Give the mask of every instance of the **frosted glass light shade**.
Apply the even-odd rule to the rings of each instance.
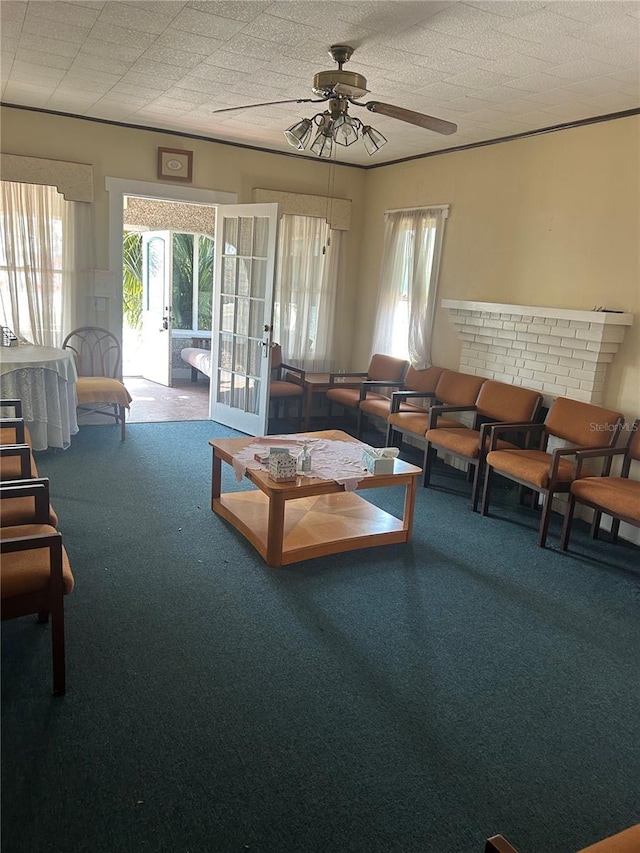
[[[349,115],[343,114],[336,119],[333,126],[333,136],[336,143],[344,146],[348,146],[357,141],[358,137],[358,132],[359,120],[351,118]]]
[[[363,142],[367,153],[371,156],[377,152],[388,140],[379,132],[370,126],[364,126],[362,134]]]
[[[332,153],[333,141],[331,136],[326,134],[321,131],[317,135],[311,146],[310,150],[319,157],[324,158],[330,158]]]
[[[284,131],[284,135],[291,146],[299,150],[304,149],[310,139],[313,125],[311,119],[302,119]]]

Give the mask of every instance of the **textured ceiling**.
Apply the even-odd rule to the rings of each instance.
[[[214,114],[215,109],[280,99],[313,97],[310,83],[316,72],[335,67],[326,50],[333,43],[348,43],[357,49],[345,69],[365,75],[371,93],[360,100],[379,100],[455,122],[459,129],[454,136],[444,136],[354,107],[349,111],[383,132],[389,142],[370,159],[360,141],[339,150],[339,162],[372,165],[638,108],[640,104],[640,0],[565,0],[551,3],[540,0],[420,0],[411,3],[392,0],[271,2],[260,0],[84,2],[2,0],[0,5],[2,102],[191,134],[279,151],[293,152],[282,131],[302,116],[310,116],[324,105],[291,104]]]

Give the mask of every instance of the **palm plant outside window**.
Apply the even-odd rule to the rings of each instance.
[[[174,232],[172,236],[173,242],[172,296],[173,310],[173,326],[175,330],[198,332],[211,331],[214,241],[211,237],[201,234]],[[124,233],[123,254],[123,308],[127,324],[132,328],[140,329],[142,324],[142,238],[140,232],[130,232]]]

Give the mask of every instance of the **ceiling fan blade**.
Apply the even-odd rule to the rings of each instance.
[[[453,123],[424,114],[392,105],[376,101],[372,101],[365,104],[366,108],[373,112],[413,124],[435,132],[447,135],[454,134],[457,130],[457,125]]]
[[[292,99],[288,100],[284,100],[237,106],[213,110],[212,113],[220,113],[241,110],[273,105],[293,103],[307,103],[320,102],[315,99]],[[320,101],[326,100],[324,97]]]

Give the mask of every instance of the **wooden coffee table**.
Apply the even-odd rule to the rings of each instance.
[[[393,474],[367,476],[360,480],[356,490],[404,485],[405,491],[403,518],[399,519],[374,505],[352,491],[347,493],[336,481],[299,476],[296,482],[278,483],[271,479],[265,470],[246,469],[245,476],[257,489],[221,493],[221,462],[232,465],[234,455],[256,440],[251,437],[235,439],[213,439],[209,441],[213,451],[211,510],[231,524],[252,544],[269,566],[276,567],[331,554],[381,545],[408,542],[411,536],[418,477],[422,472],[420,468],[396,458]],[[300,434],[300,436],[361,443],[342,431],[328,430]]]

